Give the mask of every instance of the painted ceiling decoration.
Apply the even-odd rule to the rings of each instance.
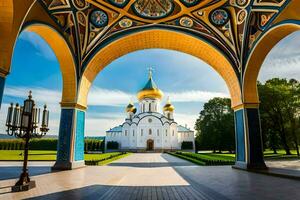
[[[156,27],[183,31],[206,40],[210,43],[219,48],[231,61],[234,66],[237,73],[241,72],[248,57],[256,43],[264,33],[270,28],[272,23],[284,8],[291,0],[38,0],[42,5],[59,27],[77,57],[79,65],[83,68],[88,61],[100,47],[125,33],[142,30],[149,27]]]

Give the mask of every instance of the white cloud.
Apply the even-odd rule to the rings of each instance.
[[[135,98],[135,94],[132,94],[128,93],[118,90],[109,90],[101,88],[95,87],[93,87],[90,92],[89,96],[88,97],[88,104],[91,105],[95,106],[100,105],[119,106],[123,106],[127,104],[131,98]],[[210,99],[216,97],[229,97],[229,95],[225,93],[211,92],[207,91],[191,90],[192,91],[174,92],[166,92],[164,96],[165,96],[165,100],[168,96],[171,98],[172,102],[206,102]],[[136,98],[135,101],[137,101]]]
[[[110,90],[97,87],[92,87],[91,91],[89,92],[88,99],[88,105],[96,105],[113,106],[117,106],[126,105],[129,101],[133,95],[119,90]]]
[[[52,61],[56,60],[56,57],[53,51],[50,47],[46,42],[46,41],[41,38],[40,36],[33,32],[24,31],[20,36],[19,39],[23,40],[32,44],[36,50],[37,55],[41,56],[47,59]]]
[[[215,97],[229,97],[229,95],[225,93],[211,92],[207,91],[191,90],[192,91],[176,92],[165,93],[165,97],[167,97],[169,96],[172,102],[206,102],[211,99]]]

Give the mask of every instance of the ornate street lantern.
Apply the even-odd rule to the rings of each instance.
[[[49,130],[48,126],[49,118],[49,112],[45,104],[44,109],[42,115],[42,122],[39,131],[40,115],[40,109],[36,108],[34,100],[32,98],[32,93],[30,90],[29,94],[28,99],[25,100],[23,107],[20,107],[18,103],[14,106],[12,102],[11,105],[8,109],[6,124],[7,128],[7,134],[11,136],[15,136],[17,138],[21,138],[25,141],[24,154],[23,170],[18,181],[16,183],[12,188],[12,192],[25,191],[35,187],[35,181],[30,181],[27,164],[28,162],[28,158],[29,140],[32,138],[40,138],[44,136]]]

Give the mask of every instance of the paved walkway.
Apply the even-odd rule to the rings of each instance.
[[[229,166],[223,166],[209,167],[197,166],[191,163],[166,154],[146,153],[148,154],[134,154],[116,161],[107,166],[91,166],[76,170],[50,173],[50,166],[34,166],[30,167],[30,173],[33,174],[32,179],[36,181],[38,187],[27,192],[15,193],[9,193],[9,187],[15,183],[16,174],[22,169],[19,167],[6,167],[0,166],[0,177],[6,177],[0,179],[0,199],[75,199],[123,199],[185,199],[216,199],[220,200],[233,199],[276,199],[280,200],[291,199],[300,199],[300,181],[257,174],[233,169]]]

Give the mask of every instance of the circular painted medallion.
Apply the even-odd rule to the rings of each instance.
[[[218,26],[220,26],[224,25],[228,22],[229,18],[229,14],[226,10],[222,9],[217,9],[213,11],[210,15],[210,19],[212,23]]]
[[[187,17],[182,17],[179,22],[181,26],[188,27],[192,27],[193,25],[193,20]]]
[[[190,7],[195,5],[200,1],[198,0],[180,0],[185,6]]]
[[[110,3],[118,7],[124,7],[126,5],[128,5],[126,4],[130,1],[128,0],[109,0]]]
[[[236,4],[239,6],[243,6],[247,5],[248,1],[249,0],[236,0]]]
[[[128,19],[124,18],[126,19],[122,19],[119,23],[120,27],[123,28],[127,28],[132,26],[132,20]]]
[[[107,25],[108,21],[108,17],[106,13],[104,11],[100,10],[96,10],[92,11],[92,12],[90,16],[90,20],[93,25],[98,28],[102,27]]]
[[[172,0],[136,0],[136,1],[133,5],[133,9],[135,13],[141,17],[153,19],[162,18],[168,16],[173,10],[174,5]]]

